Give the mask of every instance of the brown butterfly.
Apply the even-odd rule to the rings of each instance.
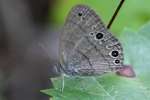
[[[120,75],[125,75],[123,76],[131,77],[135,75],[131,67],[124,66],[123,63],[124,58],[122,45],[121,44],[117,38],[113,36],[111,32],[109,32],[98,15],[89,7],[85,5],[78,5],[74,7],[73,7],[69,14],[67,18],[64,26],[61,32],[60,43],[60,47],[59,51],[60,57],[60,71],[64,73],[71,76],[88,76],[101,75],[108,72],[116,72]],[[127,73],[123,73],[124,71]]]

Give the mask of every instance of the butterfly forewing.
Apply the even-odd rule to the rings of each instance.
[[[98,75],[102,74],[106,72],[109,72],[122,66],[122,61],[123,57],[122,53],[122,49],[121,45],[117,39],[109,32],[107,30],[101,20],[98,16],[92,9],[87,6],[81,5],[74,6],[68,15],[64,26],[61,32],[60,43],[60,63],[64,72],[67,74],[72,75]]]

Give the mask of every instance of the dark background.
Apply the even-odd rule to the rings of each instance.
[[[40,90],[45,89],[51,87],[51,84],[49,79],[52,74],[53,76],[52,69],[52,62],[50,59],[49,55],[45,51],[50,45],[48,44],[52,44],[49,38],[44,38],[49,35],[49,37],[53,33],[54,33],[51,27],[53,24],[53,20],[51,16],[52,9],[55,5],[57,2],[57,0],[0,0],[0,96],[0,100],[48,100],[49,97],[41,93],[40,94]],[[47,48],[40,46],[45,44],[47,44]],[[53,58],[55,58],[54,55]]]

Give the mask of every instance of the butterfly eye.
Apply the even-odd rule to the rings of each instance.
[[[96,34],[96,39],[102,39],[103,37],[103,33],[100,32]]]
[[[78,17],[79,15],[81,18],[82,14],[83,13],[78,13]]]
[[[115,63],[118,64],[120,63],[120,60],[115,60]]]
[[[119,54],[119,52],[117,51],[112,51],[111,54],[113,57],[117,57]]]

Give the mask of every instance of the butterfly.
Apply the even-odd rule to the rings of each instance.
[[[64,25],[62,29],[60,37],[59,52],[60,63],[59,70],[61,70],[61,72],[66,74],[70,76],[89,76],[102,75],[105,73],[112,72],[116,72],[122,75],[131,77],[135,75],[131,67],[124,66],[123,62],[124,60],[123,48],[121,44],[117,38],[110,32],[108,30],[100,18],[93,9],[86,5],[76,5],[76,6],[72,8],[67,17]]]

